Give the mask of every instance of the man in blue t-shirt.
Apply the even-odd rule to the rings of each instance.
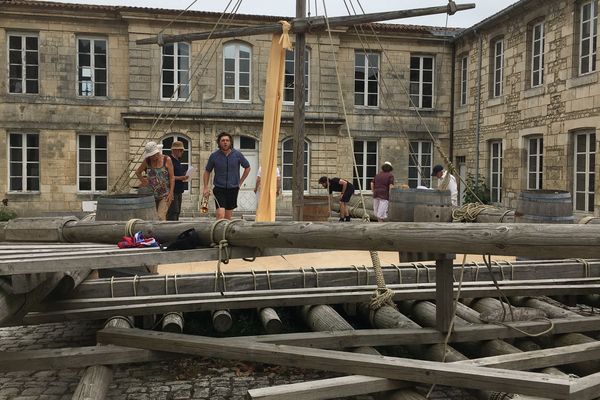
[[[211,154],[206,165],[203,177],[203,196],[208,196],[210,192],[209,185],[210,174],[214,169],[213,188],[213,192],[215,199],[216,219],[232,219],[233,210],[237,207],[237,200],[239,189],[247,177],[250,171],[250,164],[240,151],[232,148],[233,142],[232,136],[229,133],[223,132],[217,136],[217,142],[219,149]],[[244,168],[242,176],[240,178],[240,166]]]

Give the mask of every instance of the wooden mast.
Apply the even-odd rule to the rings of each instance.
[[[293,220],[299,221],[303,220],[304,167],[304,153],[305,127],[305,78],[304,71],[305,57],[306,35],[303,31],[296,33],[296,40],[294,48],[295,57],[294,74],[294,123],[293,156],[292,205]],[[306,14],[306,0],[296,0],[296,18],[305,18]]]

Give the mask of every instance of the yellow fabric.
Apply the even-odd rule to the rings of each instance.
[[[277,151],[279,136],[283,96],[284,68],[286,50],[291,48],[289,37],[290,24],[284,21],[280,21],[283,27],[283,33],[273,35],[266,77],[265,102],[262,137],[260,151],[261,179],[261,189],[259,193],[258,204],[256,212],[256,221],[270,222],[275,220],[276,204],[276,190],[277,180],[276,176],[277,160]]]

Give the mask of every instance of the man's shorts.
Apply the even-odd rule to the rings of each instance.
[[[213,192],[215,199],[215,208],[223,208],[227,210],[232,210],[237,208],[237,200],[239,188],[227,188],[229,189],[214,187]]]
[[[340,202],[348,203],[351,197],[354,193],[355,189],[353,185],[349,183],[347,184],[346,190],[343,194],[340,200]]]

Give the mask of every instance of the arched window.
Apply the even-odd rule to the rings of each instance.
[[[293,138],[287,138],[282,143],[282,186],[283,191],[292,191],[293,171]],[[310,169],[310,144],[306,139],[304,142],[304,185],[303,183],[304,192],[307,193],[309,187],[308,183],[310,179],[309,173]]]
[[[250,102],[251,78],[251,49],[249,45],[237,42],[225,44],[223,52],[223,101],[244,102]]]

